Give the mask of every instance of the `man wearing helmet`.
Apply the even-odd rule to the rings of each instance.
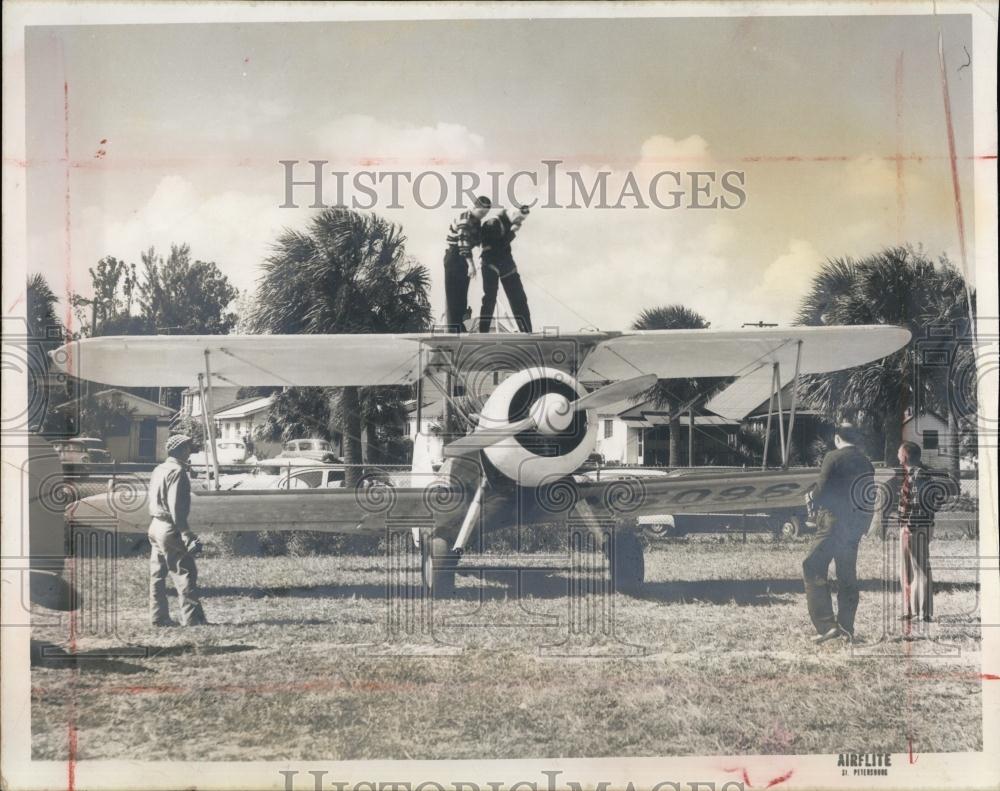
[[[149,508],[151,519],[148,535],[151,544],[150,567],[150,607],[151,621],[154,626],[171,626],[166,589],[167,573],[172,577],[180,602],[182,623],[187,626],[208,624],[198,595],[197,570],[194,555],[202,549],[198,538],[191,532],[188,523],[191,499],[191,489],[186,464],[191,452],[191,438],[181,433],[170,436],[166,445],[167,459],[153,470],[149,486]]]

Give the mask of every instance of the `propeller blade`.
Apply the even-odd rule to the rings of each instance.
[[[603,407],[647,390],[657,382],[657,376],[653,374],[646,374],[632,378],[618,381],[598,389],[573,402],[572,406],[575,411],[583,409],[593,409]]]
[[[534,418],[530,416],[519,421],[502,426],[477,430],[448,444],[444,449],[444,456],[459,456],[477,452],[485,449],[505,439],[532,428],[536,425]]]

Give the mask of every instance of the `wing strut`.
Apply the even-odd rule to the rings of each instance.
[[[204,352],[205,362],[205,374],[198,373],[198,377],[203,419],[205,426],[205,433],[214,472],[214,488],[217,492],[220,487],[220,470],[215,439],[214,424],[214,408],[211,395],[211,382],[210,353],[207,348]]]
[[[799,384],[802,349],[802,340],[797,341],[796,359],[793,378],[793,385],[792,389],[789,420],[787,436],[787,445],[783,454],[783,468],[787,470],[791,450],[792,438],[796,412],[797,402],[797,393]]]
[[[798,340],[797,344],[795,365],[792,383],[792,389],[787,434],[785,429],[784,418],[785,413],[783,407],[781,394],[782,386],[780,368],[780,362],[774,362],[772,369],[771,392],[768,403],[768,409],[762,465],[762,470],[767,468],[767,463],[772,419],[775,415],[775,405],[779,431],[779,438],[781,445],[782,469],[787,470],[789,464],[794,426],[797,406],[797,394],[800,378],[802,347],[802,341]]]

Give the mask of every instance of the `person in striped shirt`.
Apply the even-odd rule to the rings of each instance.
[[[914,442],[904,441],[899,448],[897,456],[901,466],[888,486],[896,497],[901,551],[900,580],[904,599],[902,620],[931,621],[933,614],[933,579],[930,560],[929,544],[933,536],[935,515],[941,504],[941,496],[947,487],[940,476],[922,463],[922,448]]]
[[[447,237],[447,245],[444,260],[448,331],[460,333],[464,328],[464,319],[468,305],[468,292],[470,281],[476,277],[476,267],[473,255],[473,249],[481,244],[481,222],[491,207],[491,200],[485,196],[479,196],[471,209],[462,212],[450,225]]]

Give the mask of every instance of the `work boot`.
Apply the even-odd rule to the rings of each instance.
[[[813,642],[818,645],[825,643],[831,640],[840,638],[849,640],[852,640],[852,635],[848,632],[838,625],[831,628],[825,632],[812,638]]]

